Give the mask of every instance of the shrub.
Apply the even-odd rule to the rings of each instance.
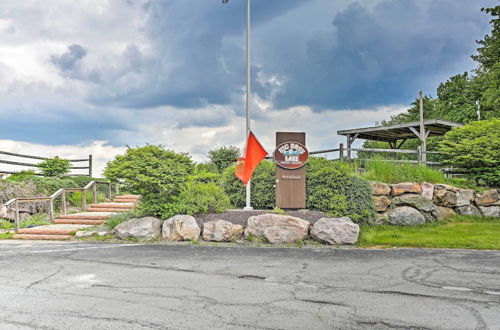
[[[36,176],[36,172],[33,170],[25,170],[11,175],[7,177],[6,181],[17,182],[22,182],[27,180],[35,176]]]
[[[36,176],[28,179],[35,184],[36,188],[36,193],[48,196],[62,188],[78,188],[75,182],[68,178],[46,177],[38,177]]]
[[[195,169],[193,175],[191,175],[189,179],[190,181],[194,181],[200,183],[218,183],[220,179],[220,175],[217,172],[214,166],[209,166],[212,164],[196,164]]]
[[[262,161],[256,169],[251,180],[252,198],[252,206],[261,209],[272,209],[275,205],[275,167],[274,162]],[[225,192],[228,196],[232,205],[235,207],[241,207],[245,206],[245,187],[242,182],[234,176],[235,166],[231,166],[224,171],[221,180],[221,185]]]
[[[70,160],[62,159],[56,156],[56,157],[46,159],[37,165],[41,170],[43,175],[49,177],[54,177],[61,176],[68,173],[70,169],[71,165]]]
[[[180,208],[178,204],[178,197],[181,192],[185,190],[189,175],[193,173],[194,166],[190,158],[186,154],[178,153],[165,149],[161,146],[148,145],[143,147],[133,148],[129,147],[124,155],[116,156],[114,160],[108,163],[104,172],[105,176],[113,181],[124,180],[126,189],[132,193],[140,194],[142,198],[140,206],[142,210],[147,213],[165,218],[169,217],[176,214]]]
[[[310,158],[307,166],[308,168],[306,180],[307,184],[307,208],[325,212],[331,216],[348,216],[354,221],[360,223],[365,222],[374,216],[371,189],[368,182],[352,174],[348,165],[344,163],[331,161],[321,158]]]
[[[378,181],[388,183],[413,182],[445,183],[446,179],[443,173],[438,170],[428,167],[422,164],[402,163],[396,163],[383,160],[379,158],[375,158],[375,159],[367,161],[365,166],[366,172],[362,175],[366,180]]]
[[[442,161],[448,165],[467,170],[472,178],[478,182],[482,181],[487,184],[493,186],[500,185],[500,119],[494,119],[478,122],[473,122],[460,128],[455,128],[446,134],[440,145],[440,151],[447,157]]]
[[[210,163],[214,165],[218,173],[223,173],[226,169],[234,164],[237,160],[240,154],[239,148],[232,146],[226,147],[224,146],[219,148],[215,149],[209,151],[208,156]]]
[[[187,184],[187,189],[180,194],[178,204],[181,213],[193,215],[204,213],[222,213],[231,205],[228,197],[220,187],[213,183],[207,183],[191,182]]]

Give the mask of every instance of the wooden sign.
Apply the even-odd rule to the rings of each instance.
[[[309,154],[305,144],[305,133],[287,132],[276,132],[276,148],[273,157],[277,165],[276,172],[276,206],[283,209],[302,209],[306,207],[306,172],[304,166],[307,162]]]

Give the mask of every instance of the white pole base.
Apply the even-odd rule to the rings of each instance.
[[[246,206],[248,207],[244,207],[243,210],[246,211],[250,211],[254,210],[254,208],[250,206]]]

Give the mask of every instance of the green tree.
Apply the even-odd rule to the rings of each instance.
[[[456,128],[447,133],[440,145],[440,152],[444,154],[444,163],[454,167],[466,169],[479,184],[480,180],[489,185],[496,186],[500,184],[500,119],[493,119],[485,121],[474,122],[460,128]]]
[[[132,192],[142,196],[142,208],[148,213],[163,217],[168,217],[177,213],[180,209],[178,201],[178,197],[185,189],[190,176],[193,172],[194,166],[190,158],[187,154],[179,153],[166,149],[162,146],[148,145],[143,147],[133,148],[129,147],[124,155],[115,156],[115,159],[107,163],[104,173],[106,177],[113,181],[124,181],[128,189]]]
[[[60,158],[56,156],[56,157],[46,159],[43,161],[37,164],[37,167],[41,169],[43,176],[54,177],[61,176],[68,173],[70,169],[71,165],[70,161],[65,159]]]
[[[223,173],[225,169],[233,165],[237,160],[240,154],[240,150],[234,146],[222,146],[224,147],[217,148],[209,151],[208,156],[210,163],[216,167],[218,173]]]

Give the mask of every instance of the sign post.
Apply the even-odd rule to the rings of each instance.
[[[305,133],[289,132],[276,132],[276,148],[273,155],[274,160],[277,165],[276,172],[276,206],[283,209],[302,209],[306,207],[306,174],[305,165],[308,159],[309,153],[305,145]]]

